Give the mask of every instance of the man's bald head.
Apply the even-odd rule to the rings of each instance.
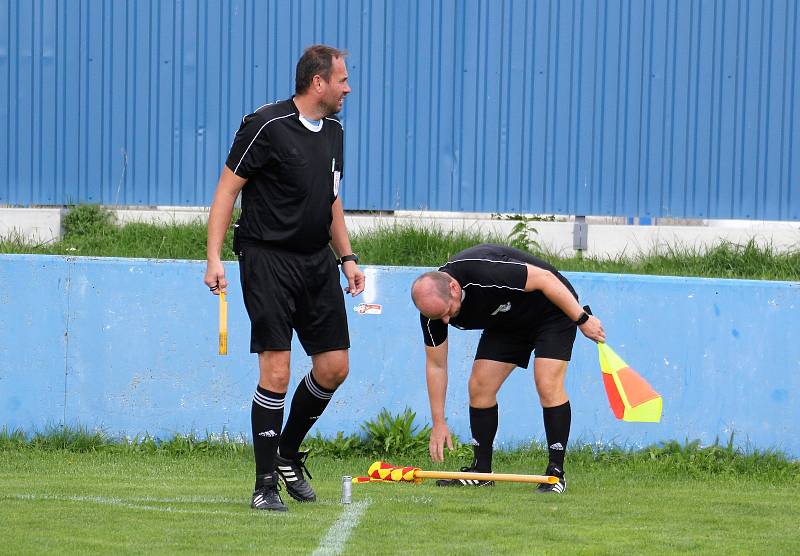
[[[412,283],[411,293],[412,299],[416,306],[422,314],[430,318],[437,318],[446,312],[450,304],[451,297],[450,288],[452,278],[446,273],[439,271],[431,271],[421,275]]]

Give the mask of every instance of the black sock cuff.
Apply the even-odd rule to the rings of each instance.
[[[571,411],[570,401],[568,401],[558,406],[550,407],[543,407],[543,415],[559,416],[566,413]]]
[[[491,415],[498,413],[498,403],[493,406],[488,408],[477,408],[469,405],[469,409],[470,415],[476,416]]]
[[[285,402],[286,393],[278,393],[272,392],[261,387],[257,386],[253,399],[254,403],[268,410],[283,410]]]
[[[274,399],[280,399],[286,397],[286,393],[279,393],[273,392],[261,387],[260,385],[257,385],[256,391],[260,394],[267,397]]]
[[[322,400],[330,400],[335,390],[330,390],[323,387],[314,379],[312,372],[309,372],[302,380],[310,393],[315,397]]]

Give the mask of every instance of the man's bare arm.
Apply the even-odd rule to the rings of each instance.
[[[550,271],[528,264],[528,270],[525,291],[542,291],[546,298],[562,310],[573,322],[578,320],[585,311],[567,287]],[[605,342],[605,333],[601,321],[594,316],[590,316],[588,320],[579,326],[582,333],[587,337],[597,342]]]
[[[442,344],[434,347],[425,347],[426,358],[426,379],[433,426],[430,439],[429,450],[432,461],[441,462],[444,458],[444,448],[445,444],[451,451],[453,447],[452,440],[445,418],[445,404],[448,379],[447,366],[448,343],[446,339]]]
[[[353,253],[346,227],[343,208],[340,196],[335,201],[332,206],[331,241],[331,245],[337,257]],[[348,291],[353,296],[360,294],[365,289],[365,276],[354,261],[347,261],[342,264],[342,271],[348,281]]]
[[[220,291],[226,291],[227,282],[220,256],[221,251],[227,229],[230,224],[233,207],[237,197],[247,181],[233,173],[228,167],[224,166],[218,182],[216,191],[211,205],[207,227],[208,231],[207,242],[207,270],[204,280],[205,284],[211,288],[213,294],[218,295]]]

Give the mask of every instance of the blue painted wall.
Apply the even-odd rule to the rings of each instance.
[[[536,0],[269,0],[210,0],[113,2],[101,0],[0,0],[0,205],[59,205],[82,202],[112,205],[208,205],[223,162],[242,115],[293,91],[293,67],[304,46],[323,41],[347,48],[353,89],[345,110],[347,177],[342,194],[347,209],[422,209],[458,211],[800,220],[800,81],[799,3],[793,0]]]
[[[0,351],[0,426],[31,431],[59,424],[98,427],[114,435],[148,433],[163,437],[192,431],[249,435],[249,410],[257,377],[256,356],[248,354],[249,326],[237,286],[230,289],[230,356],[217,356],[217,306],[202,282],[205,263],[10,255],[0,257]],[[638,446],[673,439],[727,440],[732,434],[738,447],[777,448],[800,457],[800,345],[794,332],[800,301],[800,283],[570,273],[569,278],[605,324],[610,344],[664,395],[664,415],[660,425],[616,422],[605,399],[594,344],[579,335],[567,382],[573,406],[573,441]],[[419,422],[429,421],[421,331],[408,293],[410,282],[423,268],[366,267],[368,291],[360,300],[383,304],[382,316],[349,313],[352,342],[351,374],[316,427],[325,435],[355,432],[384,407],[397,414],[407,406],[417,412]],[[530,370],[516,370],[501,391],[498,444],[510,444],[544,437]],[[451,428],[463,439],[469,438],[466,384],[479,334],[473,332],[451,332],[450,379],[447,407]],[[296,344],[291,389],[310,368],[310,361]],[[238,285],[238,266],[227,264],[228,276]]]

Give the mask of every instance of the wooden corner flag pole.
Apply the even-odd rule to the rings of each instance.
[[[415,477],[422,479],[443,479],[486,480],[502,482],[537,483],[553,484],[558,483],[559,479],[553,476],[514,474],[497,473],[463,472],[429,471],[420,470],[415,472]]]
[[[353,483],[380,481],[409,482],[420,482],[424,479],[482,480],[487,481],[533,483],[555,484],[560,480],[554,476],[493,473],[469,472],[427,471],[413,466],[401,467],[393,466],[384,462],[377,461],[372,464],[368,471],[369,477],[353,477]]]

